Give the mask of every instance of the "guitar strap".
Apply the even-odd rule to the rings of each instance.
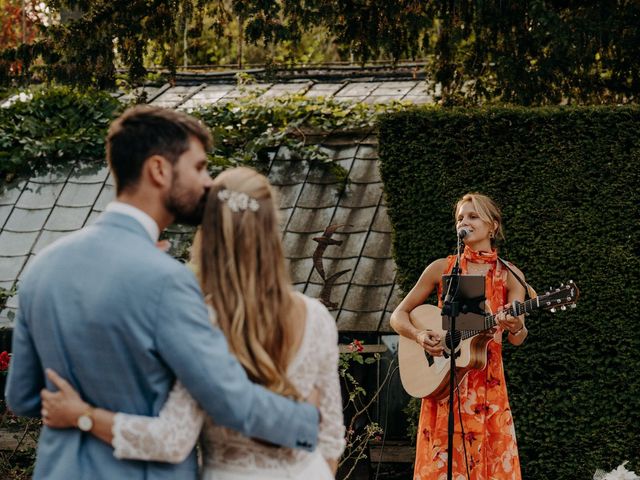
[[[534,298],[538,295],[533,288],[527,283],[509,266],[509,262],[505,260],[498,256],[498,259],[509,271],[525,289],[526,294],[525,295],[525,300]]]

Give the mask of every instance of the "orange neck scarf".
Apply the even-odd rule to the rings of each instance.
[[[465,246],[461,262],[470,261],[473,263],[482,264],[496,264],[498,256],[496,250],[492,248],[491,252],[476,251],[472,250],[469,246]],[[467,270],[464,267],[463,270]]]

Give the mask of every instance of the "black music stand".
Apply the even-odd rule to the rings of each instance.
[[[484,322],[486,314],[484,310],[485,294],[485,277],[482,275],[443,275],[442,280],[443,292],[449,292],[449,284],[453,281],[452,288],[451,309],[442,308],[442,330],[451,330],[451,325],[452,315],[455,316],[455,330],[481,330],[485,329]]]
[[[450,352],[450,373],[448,435],[448,458],[447,479],[452,480],[453,447],[454,429],[454,395],[456,384],[455,380],[456,358],[456,348],[461,340],[461,336],[456,336],[456,331],[481,331],[486,329],[485,320],[484,304],[486,299],[485,294],[485,277],[481,275],[461,275],[457,262],[451,275],[443,275],[442,279],[443,305],[442,311],[443,325],[443,330],[447,330],[445,342]]]

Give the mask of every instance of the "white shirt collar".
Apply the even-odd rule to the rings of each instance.
[[[118,201],[112,201],[106,206],[105,211],[123,214],[131,217],[138,221],[144,228],[154,242],[158,242],[159,232],[159,227],[153,218],[143,211],[129,204]]]

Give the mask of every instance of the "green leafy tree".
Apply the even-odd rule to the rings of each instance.
[[[615,103],[636,101],[640,87],[640,3],[630,0],[587,2],[561,0],[490,0],[479,2],[456,0],[398,0],[394,1],[358,0],[133,0],[50,0],[49,5],[60,14],[63,22],[47,29],[46,39],[30,49],[30,59],[42,54],[49,77],[110,88],[115,82],[117,66],[126,68],[130,84],[143,80],[146,66],[158,64],[168,69],[171,78],[179,65],[214,63],[242,67],[248,63],[285,64],[341,60],[359,63],[377,60],[427,59],[427,74],[442,85],[443,104],[478,103],[494,101],[527,105],[551,103]]]

